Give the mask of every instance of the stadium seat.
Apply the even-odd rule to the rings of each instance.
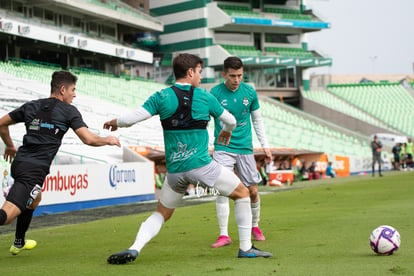
[[[379,84],[362,84],[340,85],[328,85],[328,90],[338,97],[339,97],[381,121],[386,125],[393,126],[398,131],[408,136],[414,136],[414,131],[410,118],[413,118],[414,114],[414,99],[400,83],[381,83]]]

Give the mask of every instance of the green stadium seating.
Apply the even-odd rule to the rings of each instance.
[[[285,8],[266,7],[265,6],[264,11],[269,13],[273,13],[277,14],[281,16],[281,19],[290,20],[297,20],[310,21],[313,19],[311,15],[303,14],[300,10]]]
[[[82,113],[91,131],[99,135],[102,131],[102,123],[106,120],[114,117],[129,109],[134,109],[141,105],[148,96],[154,92],[163,89],[165,85],[151,81],[140,79],[116,77],[112,75],[94,71],[77,68],[73,72],[78,78],[76,93],[81,101],[77,100],[74,104]],[[0,72],[2,76],[0,83],[0,99],[2,112],[6,113],[19,106],[26,101],[50,96],[50,80],[53,72],[62,68],[52,64],[41,63],[25,60],[13,60],[9,62],[0,62]],[[96,162],[103,163],[112,162],[119,157],[106,155],[104,150],[92,150],[80,142],[74,132],[70,131],[65,137],[61,148],[54,162],[61,164],[74,163]],[[141,125],[118,130],[117,134],[123,144],[163,146],[162,129],[157,117],[153,117]],[[16,127],[23,126],[23,128],[13,132],[18,137],[23,137],[24,126],[19,123]],[[96,156],[104,156],[97,159]],[[14,142],[19,142],[14,138]]]
[[[166,87],[165,85],[144,79],[140,78],[127,80],[129,79],[116,77],[113,75],[84,69],[77,68],[71,72],[78,76],[77,89],[77,93],[91,96],[130,108],[135,108],[141,104],[149,95]],[[50,79],[53,72],[62,69],[55,65],[22,60],[16,60],[8,63],[0,63],[0,70],[20,78],[24,78],[38,81],[46,84],[50,83]]]
[[[400,83],[375,83],[373,84],[358,84],[336,85],[328,85],[328,90],[337,96],[354,105],[373,116],[382,121],[386,124],[392,126],[403,134],[412,137],[414,136],[414,120],[414,99]]]
[[[261,55],[261,51],[256,49],[254,46],[242,45],[231,45],[221,44],[222,47],[232,55],[239,56],[259,56]]]
[[[321,90],[313,90],[309,91],[305,91],[303,94],[304,97],[308,99],[323,105],[327,107],[343,113],[370,124],[386,129],[393,130],[388,125],[372,116],[361,110],[356,107],[348,102],[343,100],[332,94],[327,91]]]
[[[308,150],[313,151],[321,151],[330,154],[334,154],[348,156],[370,156],[371,152],[368,139],[358,135],[346,134],[346,130],[343,132],[339,131],[325,123],[320,123],[307,118],[304,113],[302,116],[300,111],[292,112],[280,107],[279,104],[273,104],[267,101],[261,101],[261,109],[264,121],[267,137],[272,147],[283,147]],[[254,135],[254,143],[258,143],[257,139]]]
[[[246,6],[232,5],[222,4],[218,4],[218,7],[231,16],[250,17],[260,17],[260,13],[258,12],[254,12],[250,7]]]
[[[313,55],[312,53],[301,48],[278,47],[277,47],[265,47],[265,51],[271,53],[275,53],[281,57],[306,57],[313,57]]]
[[[269,100],[261,100],[261,110],[263,115],[266,132],[270,146],[288,148],[301,149],[339,155],[352,156],[370,156],[371,152],[367,138],[341,130],[306,114],[298,110],[294,111],[279,103]],[[78,76],[77,91],[78,95],[86,95],[127,108],[135,108],[143,103],[146,98],[155,91],[163,89],[165,85],[145,80],[125,79],[94,71],[77,70],[73,72]],[[0,63],[0,70],[23,79],[35,80],[40,83],[50,84],[50,76],[58,67],[51,65],[33,63],[21,60],[4,63]],[[255,146],[260,146],[257,137],[253,134]],[[136,137],[127,137],[129,141],[139,142]],[[213,124],[209,124],[209,133],[213,132]],[[150,143],[151,139],[143,137],[150,140],[144,142]]]

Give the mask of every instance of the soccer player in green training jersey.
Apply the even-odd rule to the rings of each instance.
[[[271,253],[262,251],[254,247],[251,242],[251,213],[249,191],[235,174],[213,161],[208,152],[208,145],[209,137],[207,129],[207,124],[211,116],[220,120],[223,124],[223,128],[218,137],[218,143],[229,144],[231,133],[236,124],[235,118],[219,104],[216,98],[205,90],[199,88],[203,62],[199,57],[189,54],[179,54],[173,61],[173,69],[176,81],[174,85],[155,93],[147,99],[143,106],[132,112],[128,113],[104,123],[104,128],[114,131],[119,127],[127,127],[158,114],[163,128],[167,174],[166,179],[162,187],[156,211],[141,224],[134,243],[126,250],[110,255],[106,261],[111,264],[124,264],[135,260],[145,245],[158,234],[162,226],[172,215],[184,195],[188,185],[193,182],[216,188],[222,195],[230,197],[235,203],[235,215],[238,226],[240,244],[238,254],[238,258],[272,257]]]
[[[267,142],[258,99],[255,89],[242,81],[243,77],[243,62],[237,57],[228,57],[224,62],[222,75],[225,80],[224,83],[219,84],[211,89],[211,94],[215,96],[224,108],[234,115],[237,121],[237,125],[232,133],[231,140],[227,146],[221,145],[218,139],[222,129],[222,125],[219,120],[215,119],[215,147],[213,159],[232,171],[235,169],[238,176],[249,191],[251,203],[252,217],[252,232],[253,238],[257,241],[264,241],[265,238],[260,229],[258,224],[260,219],[260,199],[257,190],[257,186],[262,180],[257,168],[253,152],[251,120],[259,141],[265,153],[265,162],[268,163],[272,161],[272,155]],[[231,244],[231,239],[228,234],[228,219],[230,211],[228,198],[219,195],[216,200],[216,207],[220,234],[217,240],[211,247],[215,248]]]

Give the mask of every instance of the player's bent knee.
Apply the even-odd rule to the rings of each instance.
[[[165,222],[171,218],[173,214],[175,209],[173,208],[168,208],[164,206],[161,202],[158,202],[158,205],[156,211],[161,214],[164,218],[164,222]]]
[[[162,213],[162,214],[164,218],[164,222],[168,221],[171,217],[172,217],[173,213],[174,210],[170,211],[172,212]]]
[[[250,192],[250,196],[251,202],[257,202],[258,200],[258,195],[257,191],[255,192]]]
[[[38,185],[36,185],[36,186],[32,191],[36,189],[38,189],[40,190],[36,190],[36,194],[34,198],[32,197],[29,198],[30,202],[31,200],[30,205],[29,203],[29,200],[28,203],[29,205],[28,205],[26,206],[28,209],[35,210],[40,203],[42,198],[42,193],[40,189],[42,188]]]
[[[28,208],[29,209],[35,210],[37,208],[41,201],[42,196],[41,195],[43,194],[39,193],[35,200],[32,203]]]
[[[250,186],[249,188],[249,192],[251,200],[253,201],[257,201],[258,195],[257,186]]]
[[[4,218],[4,222],[0,224],[1,225],[6,224],[4,225],[9,224],[14,221],[16,217],[18,217],[21,213],[22,212],[20,208],[18,206],[11,202],[6,200],[3,205],[1,209],[0,216],[1,216],[0,220],[3,220]]]
[[[231,193],[229,197],[234,200],[237,199],[241,198],[250,197],[249,192],[249,190],[241,183],[240,183],[235,190]]]

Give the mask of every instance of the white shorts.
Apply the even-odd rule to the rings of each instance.
[[[211,163],[203,167],[180,173],[169,174],[167,173],[160,195],[160,202],[166,207],[172,209],[177,208],[180,204],[182,198],[189,184],[198,184],[213,187],[219,191],[222,196],[229,196],[236,188],[240,184],[240,179],[231,171],[225,168],[213,160]]]
[[[227,168],[231,170],[235,169],[239,178],[241,179],[242,183],[246,186],[252,186],[256,185],[262,181],[261,175],[257,169],[256,162],[253,154],[237,154],[224,151],[214,151],[213,155],[213,159]]]

